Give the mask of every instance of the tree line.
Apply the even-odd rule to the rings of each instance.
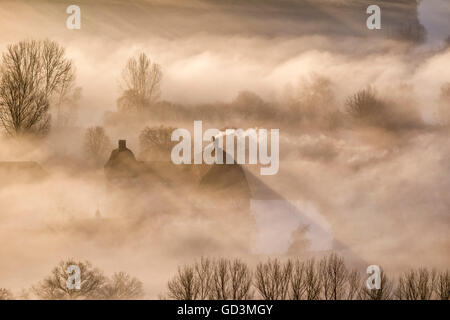
[[[380,289],[367,289],[366,282],[368,276],[348,267],[343,258],[333,253],[318,260],[313,258],[303,261],[299,259],[290,259],[283,261],[276,259],[271,259],[258,263],[254,269],[241,260],[224,258],[216,259],[204,258],[192,264],[179,267],[177,274],[167,283],[167,298],[179,300],[221,300],[225,299],[244,300],[254,299],[275,300],[389,300],[393,299],[406,300],[427,300],[431,299],[448,300],[450,292],[450,275],[448,270],[442,271],[430,270],[426,268],[412,269],[401,274],[395,279],[382,270],[380,276]]]
[[[368,289],[366,283],[368,276],[346,265],[344,258],[333,253],[318,259],[312,258],[305,260],[294,258],[283,260],[270,258],[252,267],[240,259],[218,258],[203,257],[191,264],[180,266],[176,274],[168,280],[166,292],[159,298],[181,300],[250,300],[254,299],[273,300],[440,300],[450,300],[450,270],[439,271],[426,268],[411,269],[402,273],[396,277],[391,277],[381,268],[379,289]],[[53,268],[49,275],[29,289],[16,294],[5,288],[0,288],[0,300],[27,299],[60,300],[117,300],[140,299],[145,298],[145,292],[141,281],[125,272],[117,272],[108,278],[100,269],[95,267],[88,261],[79,261],[68,259],[61,262]],[[66,270],[72,265],[80,267],[80,289],[69,288],[67,282],[69,275]]]
[[[123,271],[114,273],[111,277],[106,277],[101,270],[95,267],[88,261],[77,261],[73,259],[68,259],[61,262],[53,268],[50,274],[41,281],[34,285],[29,289],[15,295],[9,290],[5,288],[0,288],[0,300],[29,299],[56,300],[121,300],[138,299],[143,298],[145,294],[142,282],[136,278]],[[74,265],[78,266],[80,270],[80,288],[70,288],[67,284],[69,274],[67,273],[68,267]]]
[[[397,106],[403,102],[382,99],[375,89],[370,86],[355,93],[347,98],[341,111],[335,97],[333,83],[326,77],[313,74],[300,80],[295,89],[289,84],[281,102],[267,102],[251,91],[241,91],[231,104],[217,102],[195,106],[186,106],[160,100],[163,73],[160,65],[151,61],[144,52],[136,57],[129,58],[122,71],[120,82],[121,93],[117,100],[117,113],[105,113],[105,122],[113,124],[130,116],[137,121],[148,118],[165,120],[190,119],[220,120],[225,117],[231,121],[251,120],[292,121],[298,123],[315,121],[329,127],[334,127],[351,123],[373,125],[391,129],[418,127],[425,125],[417,111],[411,108],[404,109]],[[76,70],[74,62],[66,57],[65,48],[56,42],[48,40],[26,40],[8,46],[0,61],[0,124],[4,132],[11,136],[27,134],[36,135],[44,135],[49,132],[51,123],[50,110],[56,111],[58,124],[69,123],[68,111],[62,110],[80,97],[81,88],[75,86]],[[439,125],[448,126],[450,122],[450,82],[442,83],[439,99]]]

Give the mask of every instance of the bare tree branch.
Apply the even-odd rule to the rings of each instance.
[[[126,300],[142,298],[144,295],[143,285],[141,281],[136,278],[131,276],[124,272],[113,273],[115,274],[108,281],[106,285],[101,289],[100,297],[101,299],[118,300]]]
[[[0,122],[8,135],[16,135],[28,133],[39,134],[44,134],[48,132],[50,125],[50,118],[49,109],[52,102],[57,96],[59,101],[66,95],[75,78],[75,72],[71,61],[64,58],[64,49],[52,41],[47,40],[43,41],[23,41],[13,45],[9,45],[2,57],[0,83]]]
[[[289,291],[289,286],[292,270],[292,263],[289,259],[285,264],[276,259],[272,260],[270,259],[265,263],[261,263],[257,265],[255,276],[255,286],[264,300],[285,300]]]
[[[33,293],[41,299],[52,300],[94,299],[101,298],[101,292],[103,287],[106,283],[107,279],[99,269],[93,267],[89,261],[81,262],[70,259],[65,261],[61,261],[52,271],[50,276],[49,276],[32,288]],[[75,265],[79,267],[81,272],[81,285],[79,290],[68,288],[67,284],[68,274],[65,272],[70,265]]]
[[[160,95],[160,89],[162,77],[162,73],[161,68],[158,64],[152,63],[145,53],[141,53],[138,58],[130,58],[127,63],[122,73],[123,88],[124,92],[118,100],[117,104],[120,111],[134,111],[141,112],[148,109],[150,107],[157,101]]]

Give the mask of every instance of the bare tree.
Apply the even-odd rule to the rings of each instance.
[[[374,90],[370,88],[361,90],[356,93],[348,98],[346,102],[346,112],[352,117],[356,119],[361,119],[373,121],[379,121],[384,114],[384,104],[377,98]]]
[[[17,135],[29,133],[38,134],[45,134],[50,128],[50,118],[49,109],[51,104],[55,99],[61,101],[73,84],[75,77],[75,72],[71,61],[66,59],[64,49],[55,42],[47,40],[43,41],[35,41],[24,41],[8,46],[7,51],[3,54],[0,69],[0,122],[8,135]]]
[[[251,287],[252,283],[252,273],[246,264],[237,259],[232,261],[227,259],[211,260],[212,259],[202,257],[200,261],[191,266],[185,266],[179,269],[177,275],[168,284],[168,297],[175,299],[192,300],[197,299],[201,300],[210,299],[225,300],[230,299],[237,300],[250,299],[252,295]]]
[[[32,288],[34,294],[41,299],[52,300],[92,299],[101,298],[103,288],[106,283],[107,279],[99,269],[93,267],[89,261],[81,262],[70,259],[65,261],[62,261],[54,268],[49,276]],[[79,267],[81,272],[80,276],[81,284],[80,289],[70,288],[67,285],[67,280],[69,276],[67,272],[69,266],[74,265]]]
[[[209,298],[212,292],[214,267],[214,262],[208,258],[202,257],[200,261],[195,263],[194,270],[197,286],[198,295],[198,299],[205,300]]]
[[[238,259],[232,260],[224,259],[220,259],[213,262],[214,269],[212,279],[212,288],[210,298],[220,300],[228,300],[226,299],[241,300],[250,299],[252,295],[251,289],[252,281],[252,274],[247,265]]]
[[[361,284],[361,277],[358,271],[357,270],[353,270],[348,273],[347,282],[346,299],[348,300],[352,300],[358,297],[359,292]]]
[[[343,258],[339,257],[334,253],[333,253],[328,256],[321,259],[319,263],[319,275],[321,279],[323,298],[326,300],[339,300],[343,299],[345,293],[348,274],[348,271],[344,263]]]
[[[432,298],[433,293],[435,285],[436,275],[435,271],[430,271],[424,268],[421,268],[417,270],[411,270],[402,274],[399,278],[396,293],[397,298],[401,300],[428,300]]]
[[[42,43],[42,54],[45,82],[46,86],[45,90],[50,101],[57,109],[57,122],[59,123],[61,119],[61,108],[63,104],[68,98],[69,94],[75,90],[74,96],[71,98],[77,98],[79,88],[74,89],[75,73],[75,69],[73,66],[71,61],[65,59],[65,50],[55,42],[47,40]]]
[[[240,260],[237,259],[229,263],[229,267],[231,286],[231,300],[246,300],[251,299],[253,295],[251,290],[252,282],[252,273],[246,264]]]
[[[0,300],[14,300],[14,297],[10,290],[4,288],[0,288]]]
[[[449,300],[450,294],[450,275],[448,270],[441,272],[437,275],[436,279],[435,288],[435,292],[438,299],[443,300]]]
[[[102,299],[119,300],[126,300],[142,298],[144,295],[143,285],[141,281],[136,278],[131,276],[124,272],[117,272],[119,273],[114,273],[105,286],[102,288],[100,296]]]
[[[152,63],[145,53],[141,53],[138,58],[130,58],[127,63],[123,71],[122,75],[123,89],[124,91],[122,95],[118,100],[118,107],[120,111],[136,111],[141,112],[148,109],[150,107],[156,102],[160,95],[160,88],[162,77],[162,73],[161,68],[158,64]]]
[[[306,270],[305,263],[300,261],[301,260],[296,259],[292,264],[293,267],[290,282],[290,289],[289,298],[292,300],[299,300],[303,299],[306,289],[306,284],[305,286],[306,278]]]
[[[171,141],[171,136],[175,128],[169,127],[159,126],[161,127],[147,127],[143,129],[139,137],[140,145],[141,156],[146,159],[150,160],[157,160],[161,159],[170,160],[170,153],[175,143]]]
[[[267,262],[258,264],[256,269],[255,278],[255,286],[264,300],[285,300],[289,292],[289,286],[292,270],[292,262],[289,260],[283,264],[277,259],[272,260],[270,258]]]
[[[193,266],[189,265],[186,265],[178,269],[178,272],[176,276],[168,282],[168,294],[169,298],[180,300],[193,300],[197,299],[202,300],[208,299],[213,296],[214,286],[214,270],[215,262],[208,258],[202,257],[200,261],[195,262]]]
[[[213,281],[212,299],[220,300],[224,300],[231,299],[232,294],[231,287],[231,279],[228,266],[229,266],[229,261],[225,259],[220,259],[215,262],[214,266]]]
[[[393,283],[388,277],[383,269],[381,269],[381,284],[380,289],[369,290],[357,270],[349,270],[345,264],[344,259],[333,253],[321,259],[317,264],[313,258],[303,262],[298,259],[281,262],[277,259],[270,259],[257,265],[254,273],[242,260],[217,259],[213,260],[204,257],[198,262],[178,269],[178,273],[168,284],[168,297],[174,299],[188,299],[247,300],[253,298],[253,287],[262,299],[271,300],[282,300],[286,299],[297,300],[317,300],[321,299],[334,300],[344,299],[349,300],[357,299],[368,300],[389,300],[394,298],[414,300],[438,298],[445,300],[449,298],[450,280],[448,270],[440,273],[422,268],[404,273],[399,280],[399,284],[395,291]]]
[[[359,298],[363,300],[391,300],[393,297],[393,283],[388,277],[383,269],[381,269],[380,280],[380,289],[368,289],[365,282],[363,283],[360,291],[359,292]]]
[[[320,299],[321,287],[321,279],[317,270],[315,260],[311,259],[305,262],[305,296],[306,300],[316,300]]]
[[[179,268],[177,274],[173,279],[168,282],[168,294],[169,298],[177,300],[194,300],[198,298],[199,291],[198,290],[198,281],[196,280],[194,268],[190,266],[184,266]]]
[[[419,298],[422,300],[428,300],[432,298],[434,291],[435,284],[436,278],[436,272],[437,271],[433,270],[430,271],[424,268],[420,268],[417,272],[418,272],[418,288]]]
[[[99,163],[103,163],[107,158],[108,154],[112,148],[112,144],[110,138],[106,134],[104,129],[99,126],[91,127],[87,129],[85,134],[84,149],[88,159],[93,161],[98,164]]]

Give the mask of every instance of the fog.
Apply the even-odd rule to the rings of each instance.
[[[450,265],[450,194],[450,118],[446,118],[450,103],[443,89],[450,81],[449,21],[434,16],[449,17],[450,9],[443,1],[437,14],[432,0],[423,0],[418,13],[406,5],[404,11],[381,8],[389,26],[399,19],[416,20],[426,28],[428,38],[412,41],[394,36],[386,29],[367,31],[364,1],[329,0],[315,1],[157,1],[80,1],[82,24],[80,31],[66,29],[65,1],[19,1],[1,0],[0,5],[0,51],[4,52],[9,44],[28,39],[52,39],[62,45],[77,69],[76,85],[82,88],[70,127],[53,127],[45,139],[0,137],[0,161],[35,161],[45,170],[45,177],[36,177],[28,172],[1,170],[0,190],[0,286],[17,291],[28,288],[46,276],[61,259],[72,258],[88,260],[108,273],[123,270],[143,281],[147,299],[164,294],[167,281],[180,264],[191,262],[202,256],[240,257],[252,264],[268,256],[308,256],[345,246],[342,254],[355,257],[364,264],[377,264],[395,273],[419,266],[446,268]],[[208,167],[196,166],[187,176],[162,166],[161,173],[170,183],[162,183],[155,179],[131,185],[110,186],[101,165],[94,166],[88,163],[83,147],[85,129],[102,125],[113,143],[104,163],[119,139],[124,139],[139,160],[147,160],[140,149],[139,135],[145,126],[166,126],[192,129],[193,120],[201,120],[208,128],[255,127],[280,130],[280,171],[274,176],[259,176],[259,166],[243,165],[252,191],[252,210],[243,210],[230,204],[235,195],[230,189],[219,195],[206,188],[194,188],[188,183],[198,184]],[[116,115],[122,70],[128,59],[143,52],[162,67],[161,102],[167,113],[141,119]],[[359,121],[351,118],[345,110],[348,97],[369,86],[388,109],[379,120]],[[251,91],[259,98],[244,98],[242,91]]]

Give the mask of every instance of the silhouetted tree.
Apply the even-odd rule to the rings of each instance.
[[[228,270],[229,261],[226,259],[220,259],[214,263],[213,282],[213,289],[211,294],[213,299],[220,300],[225,300],[231,298],[231,285],[229,269]]]
[[[252,298],[253,294],[251,290],[252,282],[252,273],[249,268],[245,263],[237,259],[229,262],[229,268],[231,287],[231,300],[247,300]]]
[[[49,130],[50,124],[49,107],[53,101],[61,102],[73,84],[75,77],[75,71],[71,61],[65,58],[65,50],[55,42],[47,40],[43,41],[32,41],[23,41],[13,45],[9,45],[2,57],[0,69],[0,122],[8,135],[16,135],[29,133],[36,134],[44,134]]]
[[[193,267],[189,266],[185,266],[178,268],[177,275],[173,279],[168,282],[168,294],[169,298],[177,300],[194,300],[198,298],[199,291],[198,288],[198,282],[195,276],[195,272]]]
[[[200,261],[196,262],[192,265],[187,265],[179,269],[177,274],[168,284],[168,296],[173,299],[186,300],[192,300],[197,299],[201,300],[210,299],[216,299],[225,300],[229,299],[238,300],[250,299],[253,295],[251,288],[252,286],[252,273],[248,266],[239,259],[232,260],[226,259],[210,260],[212,259],[202,257]]]
[[[304,299],[304,295],[306,290],[306,284],[305,286],[306,276],[305,263],[297,259],[292,263],[292,271],[290,280],[290,284],[289,299],[294,300],[300,300]]]
[[[349,97],[346,102],[346,110],[348,114],[354,118],[359,119],[366,119],[374,121],[379,119],[380,115],[384,113],[384,104],[377,98],[374,90],[370,88],[359,91],[355,94]]]
[[[197,285],[198,295],[198,299],[205,300],[209,298],[213,289],[213,281],[214,265],[214,261],[207,258],[202,257],[200,261],[195,263],[194,267],[194,271],[196,279]]]
[[[138,58],[130,58],[127,63],[122,73],[122,85],[124,91],[118,101],[118,107],[120,111],[136,111],[141,112],[148,109],[152,104],[156,102],[160,95],[160,88],[162,77],[162,73],[161,68],[158,64],[152,63],[145,53],[141,53]]]
[[[107,282],[100,291],[99,298],[103,299],[116,300],[123,300],[138,299],[143,297],[144,295],[143,285],[141,281],[136,278],[131,276],[124,272],[119,272],[113,274],[111,278],[107,280]]]
[[[421,268],[417,270],[411,270],[402,274],[399,278],[396,293],[397,298],[401,300],[427,300],[431,299],[434,291],[436,275],[435,271],[430,271],[424,268]]]
[[[346,297],[347,300],[352,300],[358,297],[359,291],[360,291],[361,281],[361,277],[358,271],[354,270],[353,270],[348,273],[347,282],[349,283],[347,284]]]
[[[344,298],[347,283],[348,271],[346,267],[342,258],[337,256],[334,252],[328,256],[321,259],[319,263],[319,276],[321,280],[323,299],[328,300],[340,300]]]
[[[272,260],[270,258],[267,262],[258,264],[256,268],[255,279],[255,286],[264,300],[285,300],[289,292],[289,286],[292,270],[292,263],[289,259],[285,264],[276,259]]]
[[[102,290],[107,282],[107,279],[99,269],[93,267],[89,261],[81,262],[70,259],[65,261],[62,261],[54,268],[49,276],[32,288],[33,293],[40,299],[53,300],[91,299],[97,299],[102,297]],[[67,280],[70,275],[67,272],[69,266],[74,265],[79,266],[81,273],[80,277],[81,283],[80,289],[75,288],[71,289],[67,286]]]
[[[316,300],[320,299],[321,289],[321,279],[318,271],[316,267],[315,259],[311,259],[305,262],[305,296],[306,300]]]
[[[219,259],[212,264],[213,268],[212,277],[212,288],[210,296],[211,299],[228,300],[226,299],[240,300],[249,299],[252,295],[251,291],[252,277],[251,272],[246,264],[239,260]]]
[[[422,268],[415,270],[411,270],[401,275],[397,288],[381,268],[381,284],[380,289],[367,289],[365,279],[361,282],[361,276],[358,271],[348,269],[343,258],[333,253],[324,257],[317,263],[314,258],[304,261],[288,259],[284,263],[277,259],[270,259],[257,265],[254,273],[243,261],[224,259],[213,260],[203,257],[199,262],[179,268],[176,276],[168,282],[168,297],[174,299],[207,299],[224,300],[228,299],[241,300],[253,299],[252,289],[256,289],[260,298],[268,300],[286,299],[297,300],[317,300],[321,299],[334,300],[350,300],[354,299],[369,300],[389,300],[394,298],[414,300],[434,298],[448,300],[450,283],[448,270],[440,273]]]

